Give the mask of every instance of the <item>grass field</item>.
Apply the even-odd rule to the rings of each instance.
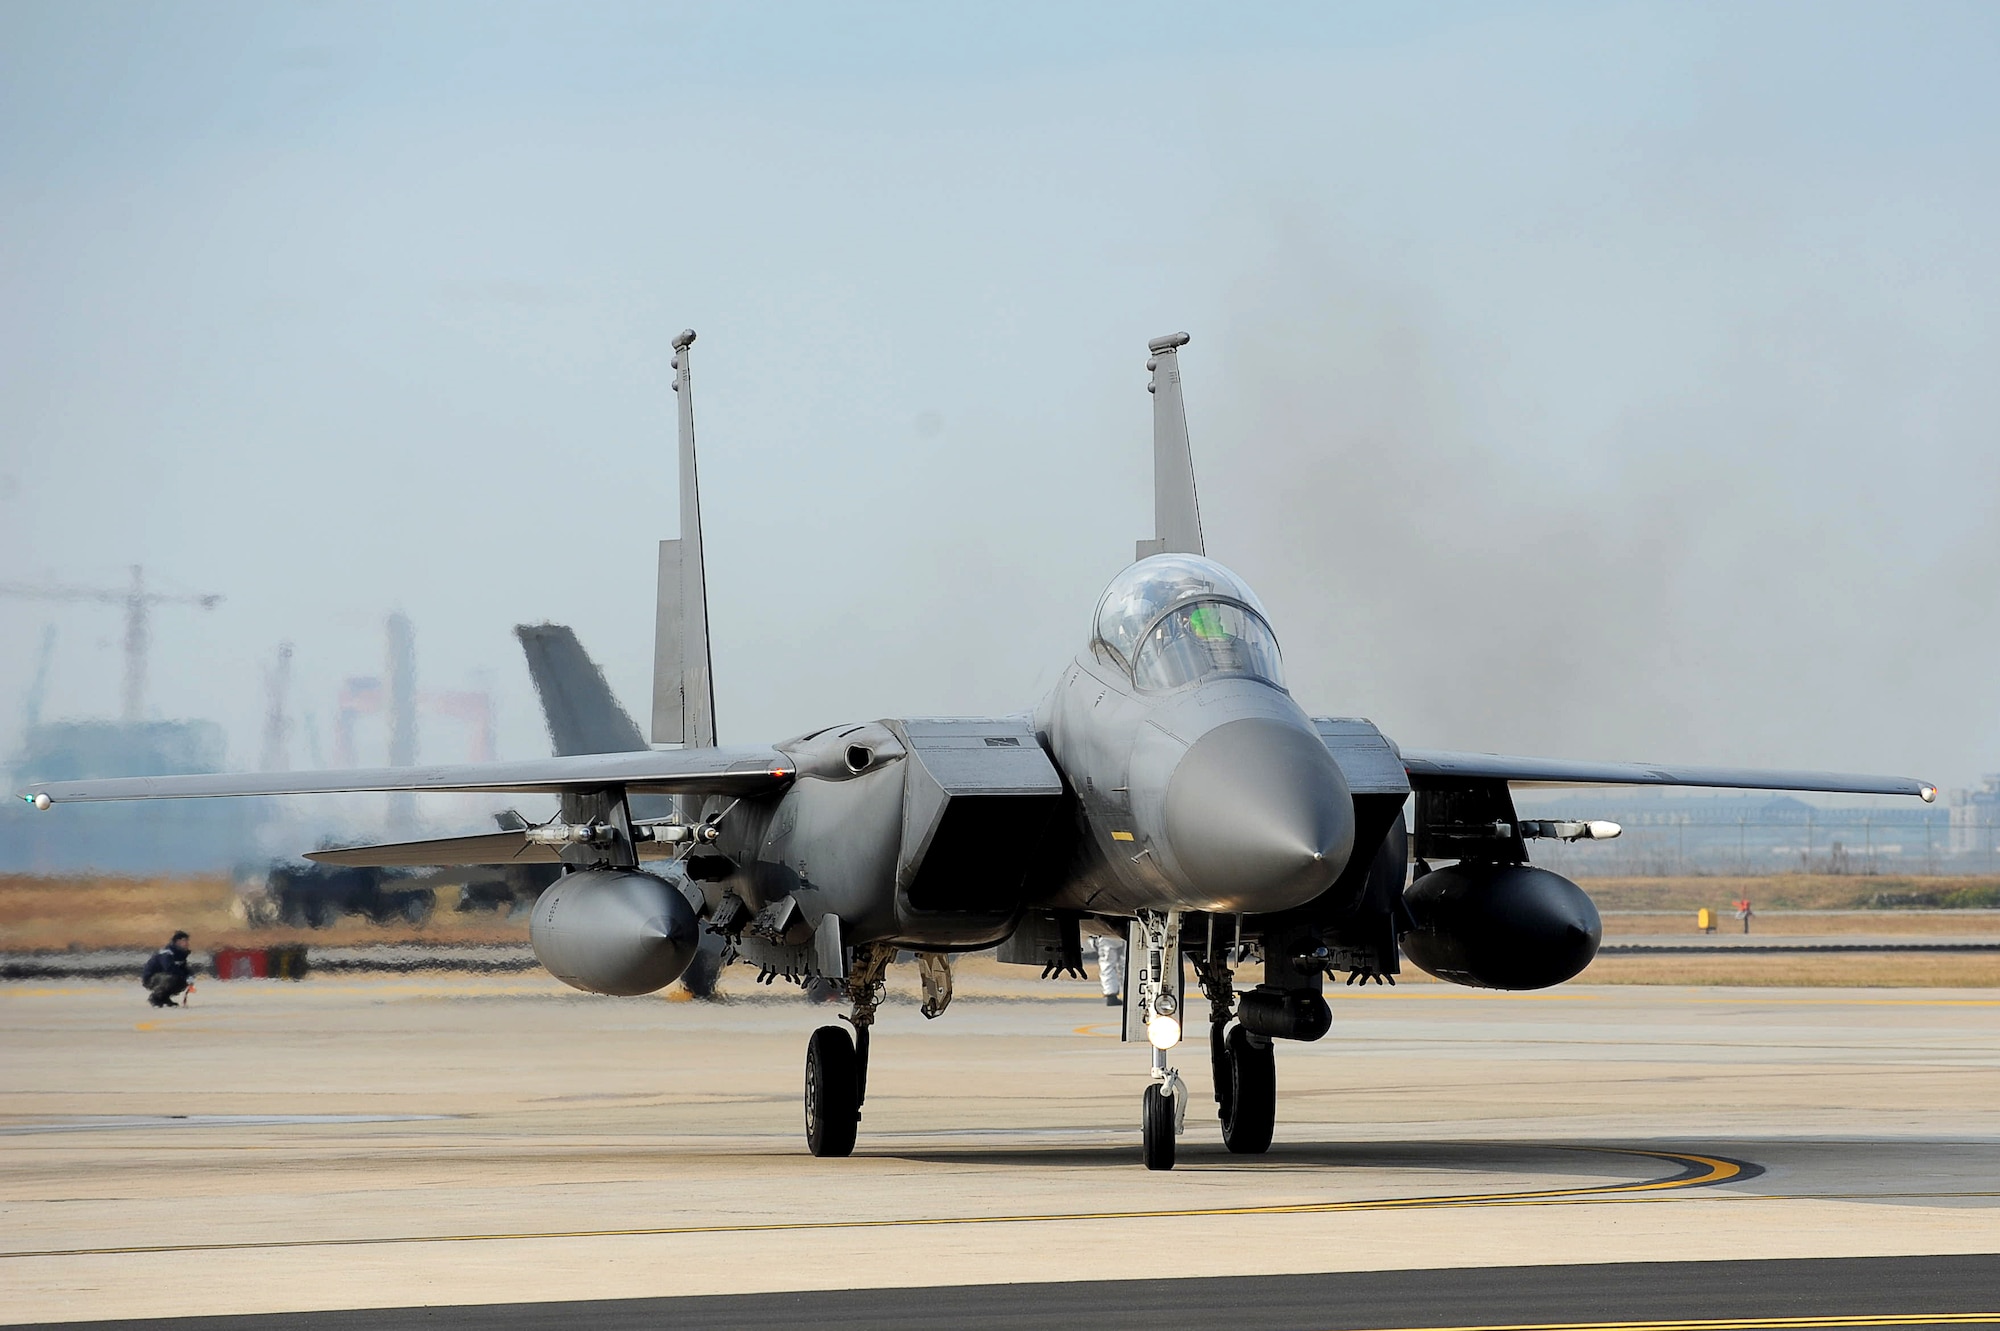
[[[236,909],[233,885],[225,878],[137,880],[0,877],[0,951],[157,947],[176,929],[188,929],[200,954],[222,946],[253,946],[296,941],[326,946],[398,942],[477,943],[526,941],[526,917],[454,911],[447,892],[428,924],[376,926],[355,917],[323,930],[249,927]],[[1694,911],[1704,905],[1724,915],[1720,928],[1734,932],[1737,924],[1726,917],[1731,901],[1747,895],[1758,911],[1752,934],[1788,938],[1857,934],[1909,936],[2000,935],[2000,917],[1983,910],[1870,909],[1856,915],[1808,913],[1857,909],[1874,894],[1963,899],[2000,888],[2000,880],[1782,876],[1751,879],[1710,878],[1586,880],[1582,884],[1604,910],[1644,912],[1606,918],[1606,937],[1685,934],[1694,939]],[[1849,954],[1826,956],[1761,954],[1742,956],[1601,956],[1579,979],[1590,983],[1700,985],[2000,987],[2000,954]],[[1408,966],[1406,982],[1427,983],[1429,979]]]
[[[353,916],[325,929],[253,928],[241,917],[233,884],[228,878],[142,879],[95,879],[0,876],[0,950],[43,950],[158,947],[177,929],[188,930],[199,953],[223,946],[257,946],[292,941],[332,945],[413,941],[469,943],[526,941],[526,914],[504,917],[488,912],[456,912],[450,891],[441,892],[438,911],[426,925],[375,925]]]
[[[1734,900],[1749,898],[1755,910],[1875,909],[1887,916],[1903,909],[2000,908],[2000,876],[1919,877],[1783,874],[1757,877],[1602,878],[1577,880],[1602,910],[1684,912],[1690,915],[1701,906],[1725,911]]]

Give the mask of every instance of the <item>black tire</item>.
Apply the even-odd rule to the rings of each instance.
[[[859,1116],[857,1059],[852,1039],[844,1027],[830,1026],[817,1029],[810,1038],[806,1063],[805,1094],[806,1137],[810,1152],[817,1157],[845,1157],[851,1154],[857,1138]]]
[[[1254,1042],[1250,1034],[1239,1026],[1230,1031],[1227,1044],[1231,1088],[1228,1111],[1222,1121],[1224,1142],[1230,1152],[1238,1154],[1263,1154],[1270,1146],[1275,1125],[1276,1087],[1274,1047],[1268,1042]]]
[[[1226,1022],[1213,1022],[1211,1028],[1211,1066],[1214,1097],[1218,1107],[1218,1117],[1225,1125],[1231,1116],[1233,1078],[1227,1046],[1228,1026]]]
[[[1142,1150],[1145,1167],[1150,1170],[1170,1170],[1174,1167],[1176,1150],[1175,1129],[1175,1110],[1173,1097],[1157,1084],[1147,1087],[1142,1100]]]

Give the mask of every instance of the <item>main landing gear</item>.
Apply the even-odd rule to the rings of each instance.
[[[1218,1070],[1217,1090],[1218,1108],[1225,1146],[1235,1154],[1262,1154],[1270,1147],[1275,1125],[1276,1087],[1274,1048],[1270,1039],[1252,1034],[1240,1026],[1215,1026],[1212,1031],[1213,1060]]]
[[[851,1154],[856,1142],[861,1108],[866,1096],[871,1028],[884,993],[886,969],[898,950],[884,943],[858,946],[843,990],[853,1006],[846,1019],[854,1034],[839,1026],[821,1027],[811,1035],[807,1052],[804,1097],[806,1136],[809,1149],[815,1157],[844,1157]],[[941,1015],[952,999],[951,958],[940,952],[916,953],[923,993],[922,1014],[928,1019]]]
[[[835,1025],[816,1029],[808,1043],[804,1092],[806,1139],[810,1151],[816,1157],[845,1157],[852,1153],[858,1133],[858,1124],[866,1090],[870,1029],[885,990],[885,970],[895,954],[895,948],[874,944],[857,947],[845,988],[853,1009],[847,1019],[855,1034]]]
[[[804,1096],[807,1143],[815,1157],[844,1157],[851,1154],[856,1141],[862,1095],[863,1061],[855,1040],[842,1027],[832,1026],[816,1029],[808,1043]],[[866,1028],[862,1028],[861,1050],[866,1048]]]
[[[1235,997],[1231,953],[1218,952],[1212,934],[1207,952],[1195,969],[1210,1006],[1211,1032],[1211,1065],[1215,1098],[1226,1147],[1235,1154],[1261,1154],[1269,1148],[1275,1127],[1276,1089],[1274,1046],[1268,1037],[1254,1034],[1235,1022]]]

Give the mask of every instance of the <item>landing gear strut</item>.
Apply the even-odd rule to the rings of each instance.
[[[1167,1052],[1181,1040],[1179,912],[1141,912],[1134,925],[1130,951],[1128,995],[1152,1047],[1152,1083],[1142,1096],[1142,1157],[1149,1170],[1168,1170],[1174,1168],[1177,1136],[1184,1130],[1187,1089],[1177,1070],[1167,1066]]]
[[[804,1094],[806,1136],[809,1149],[815,1157],[844,1157],[851,1154],[856,1141],[861,1107],[865,1099],[871,1026],[885,989],[884,975],[895,950],[878,944],[858,948],[845,989],[853,1008],[847,1019],[855,1034],[835,1025],[815,1030],[808,1045]]]
[[[1211,1062],[1214,1091],[1225,1144],[1233,1154],[1261,1154],[1268,1149],[1274,1132],[1276,1105],[1274,1046],[1269,1038],[1253,1034],[1234,1021],[1236,1002],[1231,964],[1236,949],[1221,954],[1216,948],[1212,920],[1207,955],[1197,964],[1197,975],[1210,1004]]]

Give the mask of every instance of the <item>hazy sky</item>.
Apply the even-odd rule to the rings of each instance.
[[[161,587],[224,593],[220,608],[158,613],[150,701],[157,715],[223,721],[237,766],[257,761],[264,665],[280,639],[297,644],[295,708],[316,718],[325,759],[338,680],[381,670],[383,614],[411,615],[427,688],[492,683],[506,757],[546,751],[511,625],[570,622],[638,711],[650,673],[654,541],[675,532],[669,337],[693,326],[721,738],[765,741],[839,719],[1028,707],[1084,639],[1094,598],[1151,525],[1146,337],[1188,329],[1183,369],[1210,552],[1249,578],[1273,610],[1294,691],[1311,711],[1369,714],[1405,744],[1565,755],[1887,769],[1960,785],[2000,765],[2000,373],[2000,11],[1986,5],[984,6],[2,4],[0,34],[0,578],[120,583],[135,562]],[[0,751],[11,752],[44,624],[58,629],[49,713],[115,714],[122,630],[116,610],[0,600]],[[463,758],[463,734],[427,719],[424,758]]]

